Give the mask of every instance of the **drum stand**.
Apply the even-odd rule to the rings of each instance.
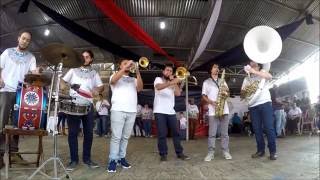
[[[49,179],[58,180],[65,177],[69,179],[72,179],[69,174],[66,170],[63,164],[60,159],[57,155],[57,128],[55,124],[54,125],[53,137],[54,139],[54,149],[53,156],[46,160],[29,178],[28,176],[28,180],[30,180],[38,173],[42,174],[44,176]],[[53,117],[55,122],[57,119],[58,104],[59,98],[58,94],[59,90],[60,79],[62,75],[62,68],[63,64],[59,63],[56,67],[55,65],[54,73],[51,82],[51,88],[49,93],[48,114],[48,120],[49,122],[50,112],[50,106],[53,95],[55,100],[54,103],[54,112]],[[48,162],[53,161],[53,166],[54,164],[53,171],[53,176],[50,176],[42,171],[40,170],[45,167],[45,166]],[[63,170],[63,175],[59,177],[58,176],[58,168],[59,164]],[[53,92],[53,87],[55,87],[55,89]],[[55,81],[55,86],[54,86],[53,85]]]

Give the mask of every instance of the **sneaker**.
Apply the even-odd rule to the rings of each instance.
[[[269,159],[272,160],[277,160],[277,156],[278,157],[276,153],[273,153],[272,155],[271,153]]]
[[[66,168],[66,171],[73,171],[76,167],[78,164],[78,162],[73,161],[71,162],[70,162]]]
[[[254,155],[253,153],[251,157],[254,158],[258,158],[263,157],[265,153],[263,152],[256,152]]]
[[[226,160],[231,160],[232,158],[232,157],[230,153],[225,151],[224,153],[223,151],[223,155]]]
[[[121,168],[127,169],[131,168],[131,165],[127,162],[125,158],[120,158],[122,159],[118,160],[118,164],[119,164],[123,167]]]
[[[166,155],[162,155],[161,157],[160,155],[160,161],[167,161],[167,156]]]
[[[178,156],[177,154],[177,158],[183,160],[189,160],[191,158],[183,154],[179,154]]]
[[[204,158],[204,161],[209,162],[213,159],[214,159],[214,152],[208,152],[207,156]]]
[[[107,170],[107,172],[112,173],[116,172],[116,168],[117,164],[115,160],[111,160],[109,163]]]
[[[86,164],[89,168],[93,169],[101,167],[96,163],[90,160],[83,163]]]

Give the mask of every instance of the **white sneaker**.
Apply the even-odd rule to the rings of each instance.
[[[208,162],[212,160],[213,158],[214,160],[214,152],[208,152],[207,156],[204,158],[204,161]]]
[[[231,154],[228,152],[223,152],[223,155],[226,160],[231,160],[232,158]]]

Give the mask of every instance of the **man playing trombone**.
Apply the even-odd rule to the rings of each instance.
[[[191,158],[183,154],[183,147],[181,146],[180,137],[177,127],[177,120],[176,113],[174,109],[175,100],[175,96],[181,96],[181,88],[177,85],[181,80],[173,76],[173,67],[167,64],[162,71],[162,77],[156,77],[154,84],[155,91],[154,106],[154,113],[157,127],[158,135],[158,148],[161,161],[167,161],[168,148],[166,142],[167,132],[167,128],[171,129],[172,133],[174,146],[177,157],[182,160],[187,160]]]

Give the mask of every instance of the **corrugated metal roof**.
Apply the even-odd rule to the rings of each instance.
[[[308,4],[313,1],[315,0],[270,0],[273,1],[283,4],[287,6],[295,9],[299,9],[301,10],[307,8]]]
[[[265,1],[255,1],[252,0],[248,1],[223,1],[221,10],[219,18],[220,21],[243,25],[249,28],[259,25],[267,25],[272,27],[276,27],[287,23],[293,20],[298,14],[297,12],[287,11],[289,10],[284,10],[280,7],[276,6]]]
[[[200,18],[207,13],[208,9],[210,6],[211,1],[191,0],[115,0],[116,4],[126,12],[130,16],[164,16],[185,17]]]
[[[318,21],[314,20],[314,24],[312,25],[308,25],[305,23],[304,23],[293,33],[292,33],[291,37],[293,37],[297,39],[303,40],[310,43],[315,44],[319,46],[320,45],[319,38],[320,40],[319,34],[320,36],[319,27],[320,25]]]

